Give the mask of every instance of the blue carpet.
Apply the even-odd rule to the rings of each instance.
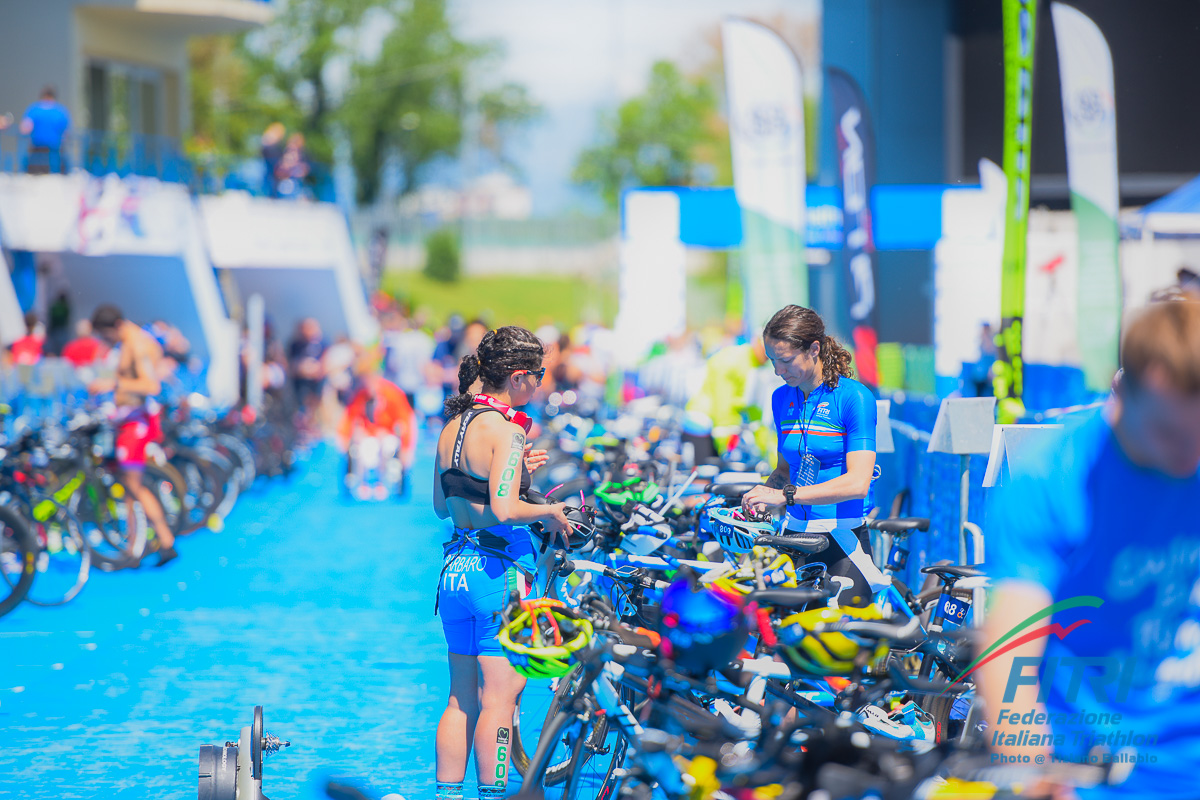
[[[180,540],[181,557],[166,568],[95,574],[78,598],[62,608],[21,607],[0,621],[0,798],[195,798],[197,747],[236,738],[257,703],[265,706],[266,729],[294,744],[266,762],[264,792],[275,800],[319,798],[327,776],[351,777],[377,796],[396,791],[410,800],[434,796],[433,733],[448,690],[444,641],[432,609],[446,527],[431,510],[431,443],[423,445],[410,500],[360,504],[340,497],[337,453],[319,446],[290,482],[261,482],[238,503],[222,533],[201,532]]]

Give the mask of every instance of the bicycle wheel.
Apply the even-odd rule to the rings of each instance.
[[[213,468],[222,487],[223,496],[213,512],[217,518],[222,521],[229,515],[239,495],[239,474],[232,461],[217,450],[209,447],[196,448],[196,455],[205,461]]]
[[[25,521],[10,507],[0,505],[0,571],[6,580],[0,587],[0,617],[12,611],[26,596],[36,577],[36,566],[37,544]]]
[[[186,483],[188,513],[186,522],[179,532],[190,533],[212,522],[217,511],[224,498],[224,480],[215,467],[191,450],[181,450],[173,456],[170,463],[183,475]]]
[[[594,797],[603,800],[611,794],[617,770],[625,760],[628,744],[621,732],[608,727],[606,718],[600,714],[583,716],[567,711],[560,711],[548,720],[541,733],[537,749],[528,762],[520,795],[528,796],[542,793],[533,791],[532,787],[542,788],[567,783],[563,795],[565,800]]]
[[[186,488],[186,479],[170,463],[161,465],[149,463],[143,473],[142,482],[152,492],[162,508],[172,535],[180,535],[188,520],[188,496]]]
[[[514,716],[512,756],[513,767],[528,781],[535,775],[542,786],[557,786],[578,773],[577,791],[600,790],[625,757],[625,739],[619,732],[609,726],[606,716],[598,715],[579,724],[554,733],[553,722],[576,693],[587,688],[581,686],[582,670],[578,667],[560,680],[548,705],[536,704],[531,709],[524,692]],[[532,767],[544,744],[548,749],[540,771]],[[622,685],[619,692],[625,702],[632,702],[632,691]],[[528,745],[534,743],[533,733],[537,734],[535,754],[530,757]],[[543,707],[542,724],[536,729],[537,718]],[[522,718],[525,722],[523,739],[521,723]]]
[[[37,541],[39,549],[36,560],[37,579],[25,597],[28,602],[41,606],[61,605],[73,599],[82,589],[90,575],[91,553],[84,539],[79,522],[66,506],[50,498],[34,499],[28,511],[29,526]]]
[[[145,548],[147,524],[141,504],[126,502],[124,488],[118,482],[109,487],[97,476],[89,476],[83,485],[71,495],[68,507],[80,522],[84,539],[98,567],[108,572],[125,566],[130,557],[140,558]]]
[[[243,493],[249,490],[254,482],[257,473],[255,455],[250,445],[237,436],[227,433],[219,433],[214,438],[215,443],[220,452],[235,463],[239,480],[239,491]]]

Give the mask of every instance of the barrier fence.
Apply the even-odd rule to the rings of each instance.
[[[930,437],[940,407],[940,399],[933,395],[898,392],[890,395],[892,427],[895,451],[878,455],[881,474],[875,485],[875,501],[886,516],[897,493],[907,491],[907,501],[900,515],[930,518],[929,532],[916,532],[909,537],[909,565],[902,579],[915,590],[925,581],[918,569],[944,559],[957,563],[959,555],[960,456],[928,452]],[[988,459],[986,455],[969,456],[969,489],[968,521],[977,524],[986,532],[985,492],[982,485]],[[975,561],[974,553],[968,552],[968,564]]]

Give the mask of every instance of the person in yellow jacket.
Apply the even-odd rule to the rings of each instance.
[[[769,461],[773,461],[775,453],[775,433],[769,419],[763,419],[770,414],[770,393],[780,383],[768,366],[762,338],[757,336],[749,343],[724,347],[711,355],[706,362],[704,380],[699,392],[690,399],[685,408],[683,441],[694,445],[696,463],[727,454],[747,423],[761,423],[754,426],[753,436],[759,449]]]

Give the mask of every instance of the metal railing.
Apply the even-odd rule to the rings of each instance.
[[[156,178],[164,182],[185,184],[193,194],[216,194],[229,190],[242,190],[258,196],[282,196],[266,177],[261,161],[252,158],[206,157],[190,158],[185,155],[178,140],[170,137],[140,134],[123,134],[86,130],[68,132],[59,148],[34,147],[29,136],[12,129],[0,131],[0,172],[37,174],[64,173],[80,170],[98,176],[113,174],[124,177],[133,175]],[[335,202],[334,186],[330,170],[324,164],[309,162],[309,176],[287,196]]]

